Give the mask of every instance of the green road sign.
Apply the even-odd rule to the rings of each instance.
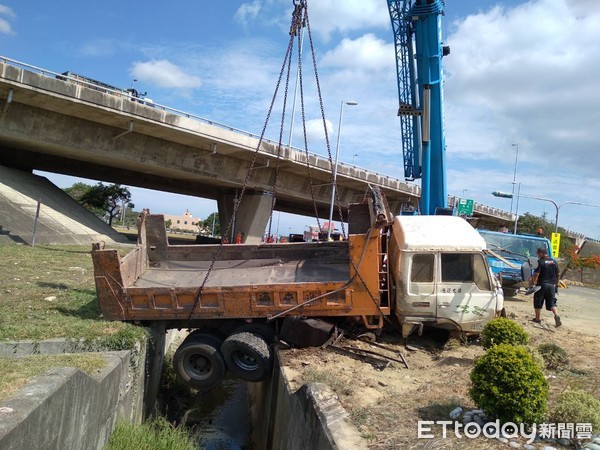
[[[460,216],[472,216],[473,214],[474,202],[472,199],[467,199],[461,198],[458,200],[457,211],[457,215]]]

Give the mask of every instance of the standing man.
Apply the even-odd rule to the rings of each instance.
[[[533,284],[541,287],[534,295],[534,301],[535,317],[532,321],[537,323],[541,323],[541,309],[545,302],[546,306],[546,310],[550,311],[554,314],[555,326],[559,328],[562,324],[558,313],[557,306],[556,293],[558,289],[559,273],[558,263],[553,259],[549,258],[545,247],[541,247],[537,249],[538,265],[533,274]]]

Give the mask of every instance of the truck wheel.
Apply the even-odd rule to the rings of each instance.
[[[517,296],[518,288],[503,288],[503,293],[505,297],[514,297],[516,294]]]
[[[235,332],[226,339],[221,347],[221,352],[229,370],[245,381],[257,382],[266,379],[270,374],[272,362],[272,352],[264,338],[253,333],[247,332]]]
[[[189,386],[194,388],[203,389],[214,387],[222,381],[226,372],[226,365],[216,345],[209,339],[199,339],[186,341],[178,348],[173,357],[173,364],[175,372],[180,379]]]

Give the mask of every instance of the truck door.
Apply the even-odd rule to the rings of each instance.
[[[407,259],[410,268],[406,301],[402,302],[398,305],[398,309],[405,315],[424,316],[435,317],[437,308],[435,290],[436,258],[436,254],[432,253],[416,253]]]
[[[458,323],[464,330],[474,331],[473,325],[481,322],[481,326],[494,316],[496,306],[492,290],[492,286],[489,273],[482,254],[474,253],[441,253],[438,276],[437,295],[437,320]]]

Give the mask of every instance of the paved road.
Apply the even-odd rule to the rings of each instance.
[[[559,289],[559,293],[557,297],[559,311],[564,327],[570,329],[577,330],[591,335],[600,337],[600,290],[590,288],[575,286],[570,286],[566,289]],[[525,296],[521,294],[514,297],[505,299],[505,303],[508,311],[524,313],[524,317],[528,316],[533,317],[532,296]],[[553,326],[552,313],[542,310],[542,319]]]
[[[559,289],[558,302],[559,311],[564,311],[560,317],[564,317],[563,323],[570,328],[576,328],[589,334],[600,336],[600,290],[583,287],[573,286],[569,286],[569,289]]]

